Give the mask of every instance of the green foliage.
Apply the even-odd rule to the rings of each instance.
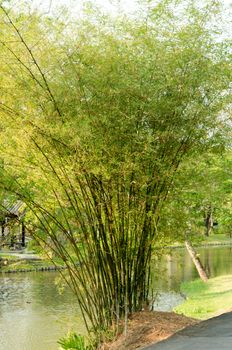
[[[85,345],[85,341],[83,336],[75,334],[76,333],[71,333],[66,337],[61,338],[58,342],[58,344],[60,344],[62,349],[67,350],[90,350],[93,348],[90,346]]]
[[[204,281],[199,280],[188,282],[183,283],[181,287],[181,291],[187,296],[187,300],[182,304],[176,307],[175,310],[178,313],[184,314],[190,317],[202,319],[206,319],[231,309],[232,295],[232,285],[231,274],[226,276],[222,276],[210,279],[207,283],[202,282]]]
[[[28,206],[27,224],[34,237],[47,253],[51,252],[65,263],[70,278],[64,277],[75,293],[86,321],[89,332],[93,331],[101,343],[104,338],[103,330],[110,329],[117,333],[121,318],[127,319],[129,313],[142,309],[148,298],[151,280],[150,265],[153,245],[158,239],[157,226],[162,220],[162,209],[167,199],[180,164],[197,153],[202,154],[226,134],[228,128],[223,116],[231,102],[230,87],[232,74],[229,43],[218,37],[211,24],[218,20],[214,1],[210,2],[213,11],[209,13],[208,1],[199,6],[191,1],[179,1],[186,6],[177,16],[172,1],[161,1],[157,7],[149,10],[141,20],[121,17],[115,19],[90,11],[84,18],[65,25],[62,20],[54,22],[36,12],[32,14],[25,10],[22,14],[7,10],[0,4],[0,50],[2,71],[0,113],[1,156],[3,165],[0,169],[1,186],[14,197],[23,200]]]
[[[212,212],[213,220],[218,223],[218,227],[213,230],[214,234],[231,233],[231,175],[232,165],[230,157],[230,148],[223,151],[213,153],[209,152],[204,154],[204,156],[197,156],[189,161],[182,163],[173,183],[172,192],[165,204],[162,212],[159,229],[172,239],[173,237],[180,242],[186,239],[186,234],[193,240],[197,241],[202,240],[205,232],[205,217],[209,207]]]

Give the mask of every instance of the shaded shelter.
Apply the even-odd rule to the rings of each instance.
[[[1,231],[0,246],[7,246],[14,247],[18,248],[25,247],[26,243],[26,233],[24,221],[26,210],[26,206],[24,202],[18,200],[12,204],[6,202],[4,206],[0,212],[1,227]]]

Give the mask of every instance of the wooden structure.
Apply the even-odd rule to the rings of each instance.
[[[22,201],[18,200],[13,205],[9,205],[5,204],[4,209],[0,211],[1,223],[1,231],[0,246],[9,246],[12,248],[18,248],[25,247],[26,243],[25,239],[26,237],[25,227],[24,220],[26,209],[25,205]]]

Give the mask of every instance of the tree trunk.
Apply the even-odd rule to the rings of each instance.
[[[208,280],[208,277],[206,272],[194,248],[189,240],[186,240],[185,243],[186,248],[196,268],[201,279],[205,282]]]
[[[22,226],[21,230],[22,236],[22,242],[21,243],[22,247],[25,247],[25,227],[24,222],[22,222]]]
[[[206,211],[205,222],[206,231],[205,229],[205,236],[209,237],[211,229],[212,229],[213,225],[212,208],[213,207],[209,206],[208,207]]]

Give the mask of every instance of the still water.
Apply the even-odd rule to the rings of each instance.
[[[154,286],[156,290],[167,291],[180,291],[180,284],[184,281],[190,281],[199,278],[197,271],[191,260],[185,248],[179,248],[177,249],[173,249],[159,261],[156,261],[154,268],[155,274]],[[223,275],[232,274],[232,246],[219,246],[217,247],[208,247],[204,248],[202,247],[196,248],[198,254],[205,269],[210,277],[214,277]]]
[[[69,290],[65,290],[63,294],[60,295],[55,284],[58,277],[58,273],[48,272],[40,272],[36,273],[24,273],[0,275],[0,350],[57,350],[59,345],[55,342],[75,326],[75,331],[84,333],[84,327],[75,298]]]
[[[84,325],[75,298],[69,290],[65,289],[61,295],[55,283],[59,275],[57,272],[36,272],[38,273],[16,274],[0,274],[0,350],[57,350],[58,348],[56,341],[70,330],[74,330],[78,333],[84,333]],[[174,292],[178,292],[182,281],[192,280],[198,277],[195,269],[188,255],[184,249],[174,249],[161,260],[156,262],[154,268],[155,281],[154,282],[154,289],[164,293]],[[218,247],[216,248],[199,248],[198,251],[205,267],[212,276],[217,276],[227,274],[232,274],[232,247]]]

